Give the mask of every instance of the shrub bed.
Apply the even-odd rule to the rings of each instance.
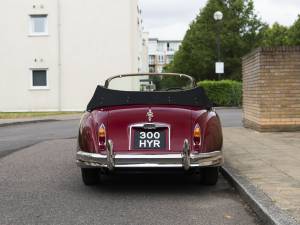
[[[209,80],[205,80],[200,82],[199,81],[198,85],[204,88],[210,100],[213,102],[214,106],[241,106],[242,104],[242,82],[235,81],[231,80],[227,80],[215,81]]]

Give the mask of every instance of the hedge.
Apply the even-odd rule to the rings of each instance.
[[[198,85],[204,88],[210,100],[213,102],[214,106],[241,106],[242,104],[242,83],[237,81],[229,80],[214,81],[210,80],[206,80],[199,82]]]

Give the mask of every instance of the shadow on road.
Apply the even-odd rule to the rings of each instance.
[[[216,194],[224,195],[224,193],[233,193],[234,191],[228,184],[220,174],[220,180],[216,186],[209,186],[201,185],[199,181],[199,176],[194,175],[174,174],[117,174],[119,175],[101,176],[101,182],[97,186],[91,187],[87,187],[96,192],[98,191],[113,194],[113,193],[118,194],[122,193],[131,194],[164,194],[175,195],[177,196],[182,194],[187,195],[201,194],[205,195],[208,193],[214,192]]]

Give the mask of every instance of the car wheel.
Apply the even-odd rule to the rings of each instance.
[[[218,181],[219,173],[219,167],[207,167],[209,168],[204,168],[202,172],[202,184],[207,185],[216,185]]]
[[[81,170],[83,183],[88,186],[95,185],[99,183],[99,170],[97,169],[88,169],[82,168]]]

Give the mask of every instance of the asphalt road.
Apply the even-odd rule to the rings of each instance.
[[[4,156],[11,153],[47,140],[66,139],[75,138],[77,134],[77,129],[79,122],[78,120],[72,120],[68,121],[46,122],[4,127],[0,127],[0,157]],[[242,111],[239,109],[217,109],[217,111],[220,116],[223,127],[237,127],[242,126]]]
[[[242,125],[242,109],[219,109],[217,108],[216,110],[220,117],[221,121],[223,127],[241,127]]]
[[[4,127],[0,127],[0,158],[15,151],[21,150],[25,148],[42,142],[48,140],[66,139],[75,138],[77,134],[78,130],[77,129],[79,122],[78,120],[71,120],[69,121],[45,122],[20,125],[10,126]]]
[[[238,225],[259,224],[257,219],[225,180],[221,177],[220,182],[214,187],[199,186],[192,177],[180,175],[129,175],[122,175],[110,177],[104,177],[103,183],[95,187],[87,187],[82,184],[80,171],[74,163],[75,159],[75,142],[73,138],[76,134],[78,121],[67,121],[38,124],[29,124],[21,126],[4,127],[0,128],[0,152],[15,152],[0,158],[0,225],[13,224],[173,224],[233,224]]]

